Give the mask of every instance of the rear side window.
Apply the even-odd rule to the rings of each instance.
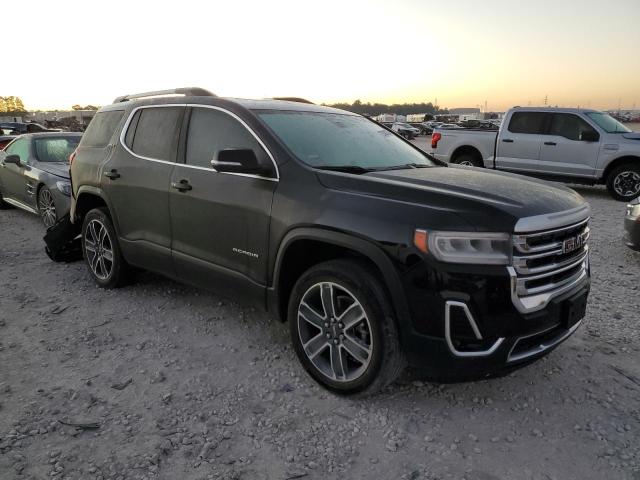
[[[582,140],[582,132],[593,132],[594,130],[588,123],[576,115],[560,113],[553,115],[549,131],[549,135],[561,136],[576,141]]]
[[[125,112],[121,110],[98,112],[93,118],[83,136],[81,144],[87,147],[105,147],[109,142],[124,113]]]
[[[194,108],[190,118],[186,155],[186,164],[202,167],[212,168],[211,162],[220,150],[229,149],[251,149],[255,152],[258,159],[266,159],[266,153],[252,134],[238,121],[228,114],[214,109],[202,108]]]
[[[175,161],[177,144],[180,124],[183,112],[183,107],[157,107],[140,109],[140,113],[136,126],[132,121],[125,138],[130,144],[131,150],[137,155],[148,158],[167,161]],[[136,129],[131,139],[130,132],[132,128]]]
[[[509,131],[513,133],[536,134],[540,134],[544,133],[546,121],[548,114],[541,112],[517,112],[512,115],[508,128]]]

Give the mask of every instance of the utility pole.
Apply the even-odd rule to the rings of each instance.
[[[544,105],[547,106],[548,102],[548,94],[546,94],[544,98]]]

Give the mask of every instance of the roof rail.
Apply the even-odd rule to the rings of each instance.
[[[308,100],[302,98],[296,97],[274,97],[273,100],[289,101],[293,102],[310,104],[314,104],[314,103]]]
[[[186,87],[182,88],[177,88],[165,90],[154,91],[128,95],[120,96],[115,99],[113,103],[119,103],[135,99],[164,95],[177,94],[188,96],[210,96],[215,97],[218,96],[205,89],[197,87]]]

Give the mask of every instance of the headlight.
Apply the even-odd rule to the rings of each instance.
[[[67,196],[71,196],[71,184],[68,182],[63,181],[59,181],[55,183],[57,187],[60,192]]]
[[[469,264],[500,265],[508,265],[511,260],[511,236],[506,233],[447,232],[416,230],[414,234],[414,245],[422,251],[431,255],[442,262]]]
[[[640,217],[640,197],[638,197],[630,202],[627,206],[627,216],[632,218],[636,218]]]

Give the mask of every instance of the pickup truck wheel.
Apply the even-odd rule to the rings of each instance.
[[[334,260],[314,266],[302,275],[293,288],[288,309],[288,317],[293,346],[303,366],[314,379],[331,391],[342,394],[357,394],[368,395],[392,382],[402,370],[404,363],[400,348],[393,310],[386,293],[377,277],[366,265],[350,260]]]
[[[457,156],[452,163],[460,165],[470,166],[477,167],[483,167],[482,162],[476,157],[472,155],[468,154],[462,154]]]
[[[610,194],[614,199],[621,201],[630,201],[640,196],[640,166],[632,164],[626,164],[614,168],[610,173],[607,179],[607,187]]]
[[[130,275],[130,268],[122,256],[116,233],[111,220],[105,208],[96,208],[88,212],[84,219],[81,234],[83,256],[87,265],[89,272],[98,286],[108,289],[116,288],[127,283]]]

